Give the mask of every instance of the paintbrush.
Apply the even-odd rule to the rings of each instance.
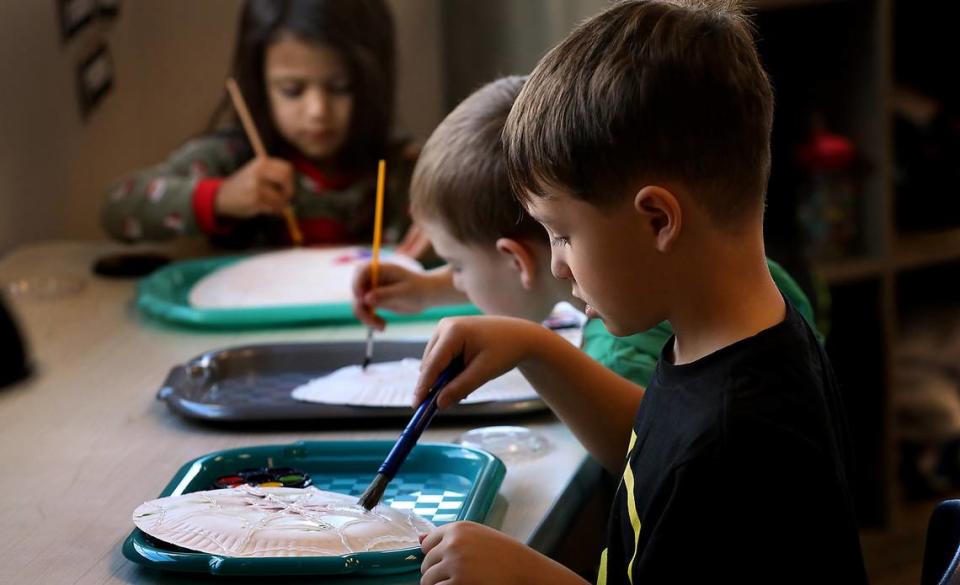
[[[377,474],[369,486],[359,499],[357,503],[369,511],[380,502],[387,487],[417,442],[422,433],[432,420],[437,411],[437,398],[445,386],[454,378],[462,372],[465,366],[462,354],[454,358],[448,366],[443,370],[418,408],[395,444],[378,470]]]
[[[379,255],[381,243],[383,206],[385,183],[386,165],[385,160],[380,160],[378,164],[378,171],[376,197],[371,267],[371,291],[375,289],[378,281],[379,261]],[[368,327],[365,357],[362,364],[362,369],[365,370],[372,360],[374,345],[374,327]]]
[[[267,158],[268,155],[238,86],[233,78],[228,78],[226,82],[227,89],[244,130],[257,158]],[[291,240],[297,247],[303,244],[303,235],[299,228],[295,214],[291,205],[286,205],[283,210],[283,214]]]

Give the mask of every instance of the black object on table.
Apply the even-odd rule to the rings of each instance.
[[[102,257],[96,260],[93,266],[93,272],[98,275],[115,278],[135,278],[145,276],[149,274],[171,262],[170,258],[162,254],[150,253],[121,253]]]
[[[27,377],[30,372],[25,344],[15,320],[7,308],[2,296],[0,296],[0,353],[0,387],[10,385]]]

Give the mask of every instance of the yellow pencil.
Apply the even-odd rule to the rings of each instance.
[[[257,158],[267,158],[268,155],[238,86],[233,78],[228,78],[226,82],[227,89],[245,132]],[[294,244],[298,246],[303,244],[303,236],[301,232],[293,209],[291,205],[287,205],[283,210],[283,214],[286,221],[287,229]]]
[[[371,258],[371,290],[375,289],[378,281],[379,263],[379,256],[381,244],[383,207],[385,185],[386,165],[385,160],[381,159],[378,164],[378,171],[376,197],[372,251]],[[368,326],[366,353],[362,368],[365,369],[371,361],[373,356],[373,328]]]

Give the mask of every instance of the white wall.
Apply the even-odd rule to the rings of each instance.
[[[129,0],[120,3],[121,11],[116,21],[92,25],[64,45],[60,42],[54,0],[0,0],[0,254],[19,244],[54,238],[102,239],[98,218],[102,194],[109,183],[124,172],[159,161],[191,135],[201,132],[221,94],[227,69],[241,0]],[[398,44],[398,125],[423,141],[451,105],[480,84],[501,73],[526,73],[541,54],[579,20],[602,8],[604,0],[387,0],[395,15]],[[115,87],[85,123],[81,120],[75,93],[75,65],[100,39],[107,40],[115,63]]]
[[[87,28],[64,45],[60,41],[54,1],[6,0],[0,3],[0,197],[0,253],[21,242],[68,237],[99,238],[98,211],[105,185],[124,171],[160,159],[185,138],[201,129],[220,94],[220,84],[226,70],[236,17],[237,0],[145,0],[122,2],[118,19]],[[75,93],[75,64],[102,38],[108,42],[115,64],[115,87],[85,123],[81,119]]]
[[[529,73],[544,54],[568,34],[575,25],[604,9],[610,0],[444,0],[441,4],[444,84],[444,103],[452,107],[481,85],[500,76]]]
[[[397,117],[398,127],[412,134],[415,139],[424,141],[446,113],[443,106],[442,49],[440,30],[440,13],[439,6],[444,0],[388,0],[395,19],[398,51],[397,64],[398,81],[397,94]]]

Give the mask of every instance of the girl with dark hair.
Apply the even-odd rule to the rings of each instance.
[[[124,178],[112,187],[103,211],[103,226],[112,236],[128,241],[169,239],[185,234],[204,233],[221,244],[244,245],[281,244],[290,242],[281,211],[292,203],[307,244],[333,244],[369,241],[372,230],[376,160],[387,158],[389,178],[384,240],[396,242],[408,227],[407,190],[415,156],[413,148],[392,136],[395,75],[393,21],[383,0],[247,0],[241,14],[232,70],[271,158],[257,159],[231,111],[228,125],[191,140],[162,163]],[[229,102],[224,101],[214,119],[225,119]]]

